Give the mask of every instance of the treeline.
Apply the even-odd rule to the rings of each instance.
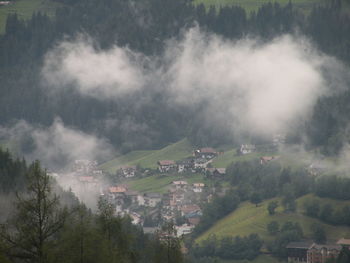
[[[296,199],[307,194],[315,194],[316,196],[336,199],[339,200],[349,200],[349,190],[350,178],[335,176],[310,176],[304,168],[295,169],[283,168],[277,160],[263,165],[257,159],[251,161],[235,162],[228,166],[226,173],[222,180],[230,182],[231,188],[224,194],[222,193],[213,197],[213,200],[203,208],[203,215],[200,222],[196,227],[193,234],[197,236],[209,229],[218,220],[235,210],[242,201],[249,201],[257,206],[264,200],[278,197],[282,198],[280,202],[272,201],[268,204],[268,211],[271,215],[275,213],[275,209],[281,204],[286,212],[295,212],[297,208],[297,204]],[[318,217],[328,223],[340,225],[348,224],[350,217],[350,209],[346,206],[335,211],[330,205],[326,205],[321,209],[319,204],[310,203],[312,204],[305,204],[307,214],[311,216]],[[322,214],[329,219],[325,219],[318,216]],[[323,212],[319,214],[322,209]]]
[[[53,180],[46,172],[41,169],[39,162],[35,162],[26,169],[25,179],[25,189],[17,196],[11,216],[6,222],[0,225],[0,262],[43,262],[63,262],[67,263],[82,262],[145,262],[171,262],[176,263],[183,262],[180,243],[178,239],[173,236],[174,230],[171,224],[164,230],[171,235],[165,239],[161,239],[161,234],[151,235],[143,233],[142,229],[131,224],[130,217],[116,217],[114,209],[103,197],[99,201],[97,213],[93,213],[82,204],[79,204],[73,196],[69,206],[64,205],[55,191],[56,186]],[[4,159],[0,156],[1,164]]]
[[[181,37],[181,30],[194,26],[195,20],[203,28],[231,39],[236,39],[249,35],[257,36],[265,40],[284,33],[293,33],[296,28],[302,33],[311,38],[322,51],[339,58],[347,64],[350,60],[350,49],[347,44],[350,40],[350,24],[349,15],[342,12],[340,0],[332,0],[329,5],[314,7],[310,15],[306,16],[294,9],[292,2],[284,7],[277,4],[265,4],[256,13],[248,14],[241,7],[224,7],[217,11],[213,8],[206,10],[203,5],[194,6],[191,2],[184,0],[177,1],[165,0],[148,0],[133,2],[118,0],[81,0],[69,1],[61,0],[65,7],[57,9],[54,19],[40,13],[34,14],[31,19],[25,22],[21,20],[14,14],[8,16],[5,34],[0,37],[0,108],[1,112],[0,123],[7,124],[14,119],[24,119],[31,123],[50,125],[56,116],[60,116],[65,124],[106,137],[123,152],[138,148],[154,148],[187,136],[197,145],[219,144],[232,141],[231,134],[217,129],[216,125],[203,125],[205,116],[200,115],[201,110],[177,108],[168,104],[169,94],[151,89],[147,92],[120,99],[103,102],[97,99],[84,97],[69,89],[60,91],[53,100],[41,86],[40,71],[45,54],[54,44],[63,39],[72,39],[78,33],[82,32],[91,36],[100,49],[106,49],[114,45],[125,46],[142,53],[156,56],[162,53],[167,39]],[[322,98],[316,106],[312,124],[306,128],[310,137],[312,147],[324,146],[328,153],[338,152],[330,149],[338,146],[345,131],[345,126],[338,114],[333,114],[336,108],[324,106],[330,103]],[[346,117],[347,97],[343,97],[341,103],[331,102],[338,110],[340,115]],[[151,98],[157,103],[150,104],[147,99],[135,100],[142,97]],[[106,119],[115,121],[106,124]],[[328,113],[324,115],[324,108]]]
[[[350,226],[350,205],[339,205],[335,207],[331,204],[326,202],[327,203],[321,203],[319,200],[315,199],[313,200],[309,200],[304,203],[305,214],[311,217],[317,218],[320,220],[329,224],[338,225],[345,225]]]
[[[255,234],[252,234],[246,237],[235,236],[237,237],[225,237],[221,239],[217,239],[215,235],[210,236],[208,239],[204,240],[199,244],[194,245],[191,250],[191,255],[195,258],[214,258],[216,257],[227,260],[244,260],[242,259],[252,260],[260,254],[260,250],[263,243],[259,236]]]
[[[194,230],[194,234],[197,235],[203,232],[208,229],[216,222],[236,209],[240,203],[240,199],[235,191],[230,191],[223,196],[215,196],[210,203],[206,204],[203,210],[203,215],[201,218],[200,223],[196,226]]]
[[[8,151],[4,151],[4,150],[0,148],[0,193],[9,193],[17,190],[17,191],[22,189],[25,183],[25,176],[24,176],[27,172],[27,166],[25,160],[13,159],[12,155]]]

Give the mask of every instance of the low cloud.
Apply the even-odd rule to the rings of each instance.
[[[169,104],[176,107],[205,105],[204,110],[208,122],[214,119],[222,122],[223,126],[240,133],[248,132],[258,135],[270,135],[274,133],[287,132],[297,122],[306,120],[318,98],[328,94],[337,88],[341,76],[335,74],[335,69],[344,68],[333,59],[319,52],[304,38],[285,35],[264,43],[256,39],[248,38],[237,41],[228,40],[212,34],[202,32],[198,27],[194,27],[185,34],[181,41],[169,41],[165,53],[157,58],[147,58],[126,48],[114,47],[106,52],[94,48],[90,41],[64,42],[48,54],[43,72],[44,77],[51,86],[59,87],[69,84],[77,88],[82,94],[103,99],[119,98],[127,94],[144,90],[151,86],[166,94],[170,95]],[[149,65],[161,65],[156,67]]]
[[[168,50],[168,56],[174,62],[167,74],[171,81],[171,88],[177,102],[182,104],[199,103],[206,103],[212,113],[212,117],[224,114],[227,122],[232,122],[240,129],[269,134],[279,132],[285,132],[293,121],[303,117],[310,112],[317,99],[328,92],[326,82],[321,73],[322,67],[330,61],[326,56],[315,53],[309,43],[303,39],[297,40],[291,36],[283,36],[262,44],[253,39],[246,39],[235,42],[226,40],[214,35],[205,35],[195,28],[189,31],[182,42]]]
[[[97,137],[93,135],[84,133],[75,129],[71,128],[65,126],[60,119],[56,119],[50,127],[38,127],[31,125],[24,121],[20,121],[8,127],[0,127],[0,137],[5,140],[15,143],[13,146],[18,155],[23,156],[30,161],[37,159],[41,161],[46,168],[55,169],[63,169],[69,166],[75,159],[106,160],[112,157],[114,151],[112,146],[105,139]]]
[[[121,48],[116,46],[109,50],[105,51],[94,48],[92,41],[87,38],[80,37],[74,42],[63,42],[46,55],[45,64],[42,71],[45,82],[49,85],[58,88],[73,86],[77,88],[81,94],[103,99],[118,96],[139,90],[143,85],[145,81],[145,76],[141,64],[144,63],[144,56],[131,51],[127,48]]]

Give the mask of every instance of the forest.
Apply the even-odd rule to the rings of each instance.
[[[65,125],[106,138],[123,153],[135,149],[146,149],[157,148],[187,136],[196,145],[221,145],[227,143],[240,143],[232,134],[231,127],[216,124],[214,119],[211,123],[206,122],[206,115],[202,105],[186,106],[169,104],[172,94],[158,89],[149,89],[136,92],[129,96],[103,100],[83,95],[70,87],[58,90],[54,96],[47,92],[47,84],[41,80],[41,70],[48,51],[63,40],[75,39],[78,34],[83,34],[92,38],[96,47],[102,51],[117,45],[145,55],[156,57],[163,53],[168,40],[172,38],[182,38],[183,31],[198,24],[202,29],[233,40],[252,35],[266,42],[281,34],[306,35],[319,50],[338,59],[347,66],[350,60],[349,41],[350,33],[350,15],[342,11],[342,0],[331,0],[328,5],[314,7],[308,16],[294,9],[291,1],[286,7],[271,3],[263,6],[255,13],[247,14],[245,10],[239,7],[223,7],[217,11],[213,8],[206,10],[203,5],[194,6],[188,1],[168,1],[147,0],[132,4],[127,1],[111,0],[96,1],[90,0],[63,1],[65,7],[57,9],[54,20],[40,13],[35,13],[29,21],[19,20],[16,14],[8,16],[5,34],[0,37],[1,120],[1,124],[10,126],[17,120],[24,120],[33,125],[50,126],[58,116]],[[324,155],[337,155],[347,140],[347,128],[348,82],[343,82],[346,86],[340,94],[322,97],[317,101],[310,120],[301,124],[289,135],[290,141],[300,142],[302,136],[308,136],[307,146],[311,148],[320,148]],[[23,152],[30,152],[33,146],[29,138],[24,138]],[[150,98],[157,103],[147,103]]]

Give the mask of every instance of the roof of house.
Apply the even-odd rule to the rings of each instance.
[[[177,185],[187,185],[188,184],[187,181],[173,181],[172,184]]]
[[[320,250],[324,249],[331,250],[341,250],[342,248],[342,246],[335,244],[315,244],[315,243],[309,248],[311,249],[315,249]]]
[[[158,163],[160,165],[175,165],[175,162],[172,160],[159,160]]]
[[[193,160],[193,157],[188,157],[190,158],[183,159],[179,161],[177,161],[177,164],[184,165],[192,164]]]
[[[202,148],[199,150],[201,154],[202,153],[216,153],[216,152],[213,148],[209,147],[205,147],[207,148]]]
[[[193,183],[193,186],[196,187],[203,187],[206,185],[203,183]]]
[[[266,162],[274,160],[279,158],[279,156],[264,156],[260,158],[261,160]]]
[[[124,186],[112,186],[114,187],[109,187],[109,189],[108,189],[110,193],[125,193],[127,190],[128,189]]]
[[[225,174],[226,172],[226,168],[216,168],[216,171],[220,173],[221,174]]]
[[[180,208],[181,211],[186,214],[189,213],[197,211],[201,210],[200,209],[200,207],[198,205],[194,204],[192,205],[185,205]]]
[[[310,248],[313,244],[313,242],[311,241],[304,241],[300,242],[293,242],[287,243],[289,244],[285,247],[287,248],[291,248],[306,249]]]
[[[350,239],[349,239],[342,238],[338,240],[337,244],[341,245],[345,245],[350,246]]]

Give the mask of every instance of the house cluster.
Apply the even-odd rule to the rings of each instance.
[[[337,259],[338,256],[343,248],[348,249],[350,248],[350,239],[343,238],[332,244],[317,244],[309,241],[299,242],[292,242],[287,245],[288,262],[309,263],[325,263]]]
[[[256,147],[255,145],[247,144],[242,144],[239,150],[239,154],[244,155],[252,153],[256,151]]]
[[[103,174],[102,170],[98,169],[98,165],[97,161],[93,160],[75,160],[73,166],[73,175],[79,183],[81,187],[86,190],[91,190],[99,188],[100,185],[99,182]]]
[[[128,214],[131,218],[133,223],[139,225],[143,226],[147,217],[149,218],[158,225],[161,223],[173,221],[174,222],[179,218],[181,218],[181,224],[176,226],[178,235],[186,234],[191,232],[195,225],[199,223],[202,212],[200,207],[201,199],[201,194],[206,186],[202,183],[189,184],[185,181],[173,181],[170,186],[168,192],[163,194],[157,193],[139,193],[135,191],[130,191],[126,185],[117,185],[108,187],[104,190],[103,194],[108,201],[115,207],[115,213],[119,215],[124,215]]]
[[[168,172],[179,173],[189,172],[193,173],[200,172],[204,172],[208,171],[213,172],[213,170],[209,170],[209,165],[217,155],[221,154],[217,152],[212,148],[201,148],[193,152],[193,156],[184,159],[176,162],[172,160],[160,160],[157,162],[158,166],[158,170],[162,173],[170,173]],[[222,170],[218,173],[214,173],[218,174],[222,173],[224,168],[217,168]]]
[[[117,172],[117,175],[121,177],[127,178],[131,178],[135,176],[137,172],[137,167],[135,166],[131,166],[125,165],[127,166],[121,166]]]

